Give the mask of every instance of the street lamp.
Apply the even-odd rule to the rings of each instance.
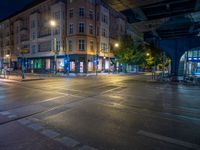
[[[8,63],[8,67],[10,67],[10,59],[9,61],[10,55],[8,54],[6,54],[7,61]]]
[[[114,46],[116,49],[119,48],[119,43],[115,43]],[[116,67],[118,68],[118,63],[117,61]]]
[[[119,43],[115,43],[114,47],[115,46],[117,49],[119,47]]]
[[[57,24],[55,20],[50,20],[50,26],[52,27],[56,27]]]
[[[54,59],[54,74],[56,74],[57,70],[57,56],[56,43],[56,38],[54,37],[54,33],[53,29],[57,26],[57,24],[55,20],[50,20],[50,22],[49,23],[52,30],[53,36],[53,45]]]
[[[146,53],[146,56],[150,56],[150,53]]]

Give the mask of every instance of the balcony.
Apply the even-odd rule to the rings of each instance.
[[[47,37],[51,35],[51,33],[39,33],[38,38],[42,38]]]
[[[28,29],[26,28],[21,28],[20,31],[21,34],[27,34],[28,33]]]

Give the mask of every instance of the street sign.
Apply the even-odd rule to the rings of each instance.
[[[18,51],[22,54],[24,54],[29,53],[29,49],[21,49]]]

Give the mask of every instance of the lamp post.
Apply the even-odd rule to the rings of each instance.
[[[54,60],[54,74],[56,74],[57,70],[57,55],[56,42],[56,38],[54,36],[54,30],[57,25],[56,21],[54,20],[50,20],[50,26],[52,30],[53,38],[53,46]]]
[[[4,71],[7,72],[9,73],[10,63],[9,59],[10,57],[10,55],[8,54],[6,54],[6,60],[8,64],[7,68],[8,69]],[[7,73],[6,74],[7,76]],[[8,79],[8,76],[7,77]]]
[[[99,58],[98,49],[96,52],[96,61],[95,59],[96,67],[96,76],[98,76],[98,62],[99,64],[98,59]]]
[[[114,46],[116,49],[119,48],[119,43],[115,43]],[[117,74],[119,69],[119,68],[117,70]],[[118,67],[117,65],[116,63],[116,67]]]
[[[6,58],[8,63],[8,67],[10,67],[10,59],[9,61],[10,55],[8,54],[6,54]]]

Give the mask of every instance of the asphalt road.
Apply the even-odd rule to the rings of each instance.
[[[200,88],[192,86],[188,87],[181,85],[164,84],[147,81],[144,81],[144,76],[119,76],[115,75],[113,76],[91,77],[73,78],[69,79],[65,78],[58,78],[35,81],[19,82],[8,82],[0,81],[0,150],[60,150],[69,149],[92,150],[98,149],[103,150],[175,150],[200,149]]]

